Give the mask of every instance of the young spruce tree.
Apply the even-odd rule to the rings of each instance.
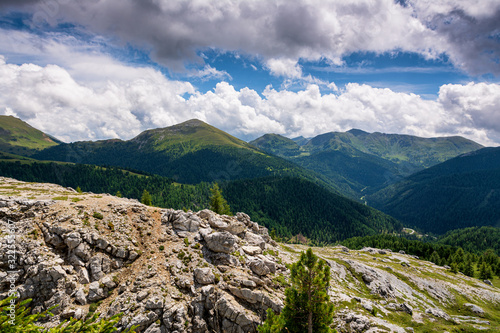
[[[213,187],[210,189],[212,196],[211,194],[210,201],[210,210],[211,210],[218,214],[231,215],[232,215],[230,208],[227,202],[223,197],[220,189],[217,183],[214,183]]]
[[[149,206],[152,204],[151,196],[147,190],[144,190],[141,199],[141,203],[142,203]]]
[[[330,281],[330,269],[324,260],[319,259],[309,248],[305,253],[302,253],[298,262],[293,264],[291,268],[291,280],[292,286],[285,291],[286,296],[284,309],[279,316],[274,314],[270,309],[267,313],[267,318],[263,325],[258,328],[259,333],[276,333],[280,332],[301,333],[305,332],[312,333],[328,333],[332,331],[329,327],[333,320],[333,305],[330,301],[327,292]]]

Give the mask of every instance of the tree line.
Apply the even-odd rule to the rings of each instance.
[[[356,237],[341,241],[340,244],[352,249],[360,249],[364,247],[371,247],[385,249],[389,249],[396,252],[401,251],[417,256],[421,259],[430,261],[441,266],[449,266],[451,271],[455,273],[460,272],[468,276],[478,278],[483,280],[492,279],[495,275],[500,277],[500,258],[493,249],[489,249],[479,254],[468,252],[461,247],[432,242],[425,242],[400,236],[388,235],[375,235],[377,236]]]

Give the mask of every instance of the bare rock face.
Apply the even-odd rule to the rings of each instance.
[[[256,258],[252,258],[254,259],[250,259],[249,264],[250,269],[256,274],[259,276],[264,276],[269,274],[270,270],[266,264],[262,259]]]
[[[234,251],[237,240],[235,236],[228,232],[222,231],[224,232],[216,232],[208,235],[204,237],[208,247],[211,251],[219,253],[230,253]]]
[[[18,231],[16,238],[16,275],[9,273],[6,238],[0,238],[0,300],[8,296],[10,280],[14,278],[21,300],[32,298],[32,311],[41,312],[54,305],[60,305],[45,325],[53,326],[69,318],[85,318],[92,303],[104,317],[124,313],[117,326],[118,332],[137,324],[140,333],[189,332],[255,332],[270,307],[276,314],[283,310],[286,288],[290,282],[290,272],[287,265],[297,260],[305,246],[289,244],[279,245],[269,237],[267,229],[252,221],[248,215],[239,212],[234,216],[222,216],[208,210],[195,213],[144,206],[136,201],[107,195],[79,194],[51,184],[28,184],[0,177],[6,188],[20,193],[20,197],[4,196],[0,185],[0,231],[6,235],[11,220]],[[312,249],[331,266],[332,279],[328,292],[337,309],[332,327],[341,332],[375,332],[381,327],[392,332],[409,332],[413,327],[401,327],[391,319],[403,316],[401,322],[414,327],[437,320],[466,328],[500,330],[500,324],[489,319],[500,316],[488,313],[500,305],[500,293],[495,288],[466,277],[455,275],[406,254],[374,249],[356,251],[341,247]],[[466,316],[454,314],[449,310],[454,301],[453,292],[457,292],[469,302],[454,308],[466,308]],[[50,200],[56,197],[67,197],[67,200]],[[440,280],[439,274],[447,274]]]

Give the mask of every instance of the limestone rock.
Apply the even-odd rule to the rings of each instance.
[[[265,250],[265,244],[266,244],[264,240],[261,236],[251,232],[247,232],[246,231],[244,240],[250,245],[253,246],[257,246],[261,248],[263,250]]]
[[[216,252],[225,253],[229,253],[233,252],[236,242],[236,237],[228,232],[224,231],[222,232],[216,232],[208,235],[204,237],[205,241],[207,242],[207,246],[211,251]]]
[[[429,314],[435,317],[441,318],[447,321],[450,321],[451,319],[450,315],[449,315],[442,310],[437,308],[429,308],[425,310],[426,315],[427,314]]]
[[[147,300],[145,304],[145,308],[148,309],[162,309],[164,305],[163,299],[162,299],[158,297],[153,297],[155,298],[149,299]]]
[[[478,306],[474,304],[469,303],[465,303],[464,306],[474,313],[479,315],[481,316],[485,314],[484,310]]]
[[[264,276],[269,274],[270,270],[266,264],[263,260],[257,258],[253,258],[252,260],[251,258],[248,265],[252,271],[256,274],[260,276]]]
[[[263,253],[261,247],[255,246],[242,246],[242,250],[247,254],[251,256],[255,256],[255,255]]]
[[[194,271],[194,275],[195,279],[198,283],[206,285],[206,284],[210,284],[214,283],[215,277],[215,276],[210,268],[196,268]]]
[[[89,284],[89,293],[87,297],[88,301],[93,302],[95,302],[105,298],[104,290],[100,287],[99,281],[95,281]]]

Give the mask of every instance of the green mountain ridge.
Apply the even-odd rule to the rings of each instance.
[[[412,175],[368,197],[368,202],[373,206],[399,219],[407,225],[414,226],[423,230],[438,233],[443,233],[449,230],[477,226],[500,226],[500,147],[495,148],[485,148],[462,155]]]
[[[130,141],[139,145],[139,149],[146,147],[157,151],[170,152],[175,158],[183,155],[215,146],[222,147],[229,147],[243,149],[247,149],[254,152],[262,154],[262,152],[255,147],[233,136],[197,119],[193,119],[170,127],[147,130],[137,136]]]
[[[339,186],[342,194],[357,200],[361,197],[372,193],[413,173],[442,162],[455,156],[482,148],[479,144],[461,137],[424,138],[406,135],[375,133],[370,133],[357,129],[353,129],[347,132],[331,132],[319,135],[304,142],[304,138],[294,140],[275,134],[267,134],[255,140],[250,143],[269,153],[292,161],[305,168],[325,175]]]
[[[30,156],[41,150],[60,144],[61,142],[53,137],[34,128],[25,122],[13,116],[0,116],[0,151],[13,154],[25,156]]]
[[[34,155],[36,159],[100,165],[111,165],[124,168],[130,168],[172,178],[176,181],[182,183],[195,184],[203,181],[207,182],[254,178],[270,176],[290,176],[303,177],[335,191],[336,187],[334,183],[323,176],[304,169],[291,162],[281,158],[269,155],[258,148],[199,120],[190,120],[180,124],[165,128],[148,130],[128,141],[116,140],[105,140],[93,142],[76,142],[49,148]]]

